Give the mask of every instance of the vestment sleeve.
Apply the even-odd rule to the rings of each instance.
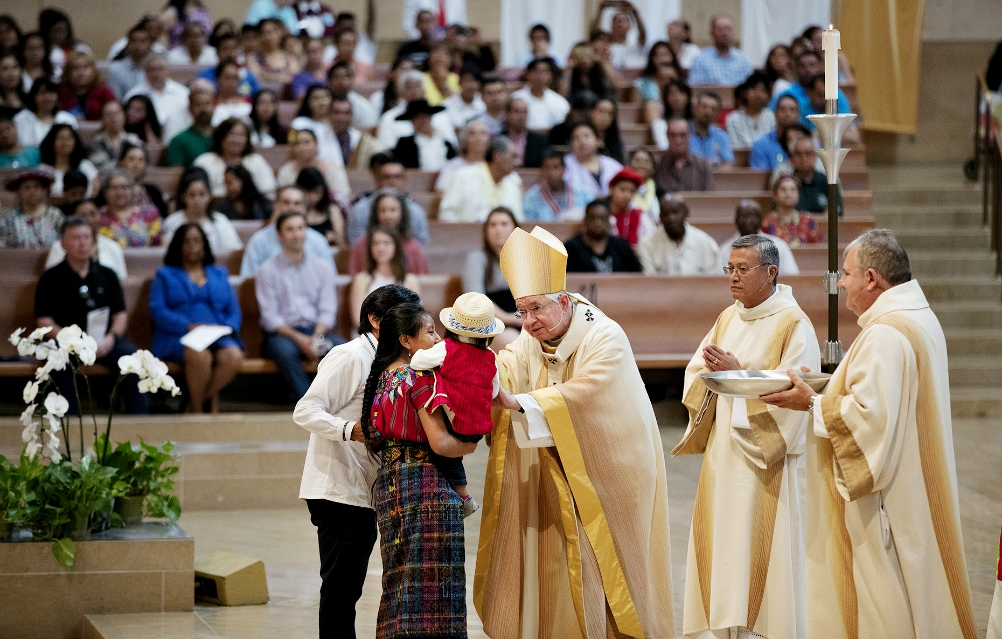
[[[820,403],[824,425],[833,447],[836,486],[842,497],[850,501],[885,488],[890,480],[901,448],[898,425],[901,411],[906,409],[916,369],[916,356],[906,337],[892,327],[877,325],[868,328],[856,338],[858,343],[853,345],[856,354],[847,364],[843,395],[825,393]]]

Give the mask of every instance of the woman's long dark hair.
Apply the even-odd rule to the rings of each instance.
[[[226,168],[223,175],[230,174],[240,180],[242,185],[239,197],[238,197],[244,208],[246,219],[254,219],[255,211],[259,203],[265,198],[257,188],[249,171],[242,165],[233,165]]]
[[[183,258],[182,251],[185,237],[190,229],[197,229],[202,239],[203,245],[203,254],[202,265],[203,267],[211,265],[215,263],[214,257],[207,237],[204,230],[199,224],[193,223],[185,223],[178,228],[174,234],[166,252],[164,259],[165,266],[183,267]]]
[[[491,217],[497,214],[507,215],[510,219],[516,229],[520,228],[519,222],[511,209],[504,206],[498,206],[491,210],[484,222],[482,226],[483,250],[487,258],[487,263],[484,275],[484,291],[491,291],[496,283],[493,280],[495,267],[499,266],[500,260],[499,254],[490,244],[488,237],[488,228]]]
[[[657,67],[654,61],[655,54],[659,48],[664,48],[670,53],[672,60],[670,64],[676,70],[678,77],[682,77],[682,70],[674,53],[667,41],[661,40],[652,44],[648,54],[646,66],[641,73],[641,77],[655,78],[657,74]]]
[[[314,120],[312,109],[309,105],[310,99],[315,92],[324,91],[332,96],[330,88],[325,85],[312,85],[307,90],[302,99],[300,107],[297,113],[297,117],[304,117]]]
[[[75,143],[74,148],[70,155],[69,163],[71,168],[76,168],[80,165],[81,161],[87,157],[87,150],[82,141],[77,131],[71,125],[63,123],[56,123],[52,127],[41,143],[39,149],[41,162],[51,166],[55,166],[56,157],[54,147],[55,139],[59,132],[66,130],[73,135]]]
[[[38,116],[36,99],[39,92],[43,90],[53,93],[59,94],[59,86],[48,77],[39,77],[33,83],[25,99],[25,106],[32,112]],[[60,108],[58,98],[50,116],[54,116],[59,112]]]
[[[395,229],[399,234],[402,241],[408,241],[413,239],[413,232],[409,208],[404,197],[397,193],[389,189],[381,189],[373,195],[368,224],[368,228],[375,229],[382,226],[379,220],[378,212],[379,204],[384,198],[391,197],[397,199],[401,208],[401,217],[400,221]]]
[[[416,337],[422,328],[426,318],[430,318],[430,314],[419,303],[407,302],[395,306],[385,313],[379,322],[379,339],[376,351],[364,389],[361,420],[360,424],[368,446],[372,449],[372,411],[379,379],[389,366],[400,357],[404,349],[399,338],[404,335]]]
[[[250,116],[253,131],[260,132],[265,131],[279,144],[285,144],[282,126],[280,124],[278,118],[278,113],[279,97],[272,89],[262,89],[254,96]],[[262,121],[258,112],[258,103],[261,97],[268,93],[272,98],[276,106],[274,115],[268,121]]]
[[[396,283],[402,284],[406,278],[407,272],[406,262],[403,249],[401,238],[398,232],[394,229],[386,227],[369,228],[366,239],[366,272],[371,275],[375,271],[377,264],[372,254],[372,244],[375,233],[382,233],[388,236],[393,240],[395,247],[395,252],[390,264]]]
[[[159,140],[163,139],[163,131],[155,107],[148,95],[140,94],[131,97],[125,103],[124,108],[126,119],[124,130],[129,133],[133,133],[145,143],[150,142],[149,137],[150,132]],[[128,115],[129,105],[135,101],[143,102],[146,112],[146,117],[141,121],[134,123],[128,123]]]
[[[47,54],[51,51],[53,44],[50,40],[50,32],[53,26],[61,22],[65,22],[67,26],[67,39],[70,46],[69,48],[73,48],[77,43],[73,30],[72,23],[67,14],[57,9],[48,8],[41,11],[38,18],[39,30],[42,34],[45,41]]]
[[[46,37],[41,33],[36,31],[24,35],[21,39],[18,53],[22,68],[25,64],[24,55],[28,39],[33,38],[37,38],[41,40],[44,48],[46,44]],[[50,50],[46,48],[42,61],[43,77],[51,78],[53,74],[53,69],[49,53]]]
[[[692,89],[688,84],[680,80],[670,80],[665,86],[662,92],[662,97],[664,108],[664,118],[667,122],[672,119],[680,118],[688,120],[692,120]],[[673,112],[669,104],[668,95],[672,87],[677,88],[688,96],[688,101],[684,113],[680,114]]]
[[[329,187],[322,173],[317,169],[313,167],[308,167],[301,170],[296,179],[296,186],[300,188],[305,193],[321,187],[323,188],[323,193],[316,206],[316,210],[322,213],[329,214],[332,203]]]
[[[184,196],[190,186],[197,182],[201,182],[211,194],[212,189],[210,179],[207,172],[201,167],[194,166],[185,170],[179,179],[175,196],[175,206],[180,210],[186,210],[186,206],[184,203]],[[206,206],[205,217],[210,220],[212,219],[212,201]]]
[[[611,124],[606,130],[604,134],[600,135],[600,142],[608,156],[623,164],[625,149],[618,122],[618,107],[616,102],[602,97],[599,102],[605,100],[611,102],[613,109],[613,115]]]

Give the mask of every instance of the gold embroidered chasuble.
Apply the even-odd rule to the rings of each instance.
[[[801,639],[806,637],[806,591],[804,581],[804,512],[807,414],[768,406],[759,401],[719,396],[709,391],[697,375],[706,371],[701,350],[710,343],[733,353],[745,370],[781,370],[820,367],[820,352],[814,328],[786,285],[779,285],[775,294],[754,308],[745,308],[739,301],[723,311],[691,360],[685,372],[684,403],[690,412],[690,424],[672,455],[703,454],[688,550],[683,632],[688,635],[729,628],[747,628],[772,639]]]
[[[541,405],[556,445],[549,448],[517,448],[508,412],[497,410],[485,485],[483,516],[474,585],[474,603],[491,639],[591,639],[612,636],[674,638],[667,491],[663,451],[655,417],[627,338],[621,327],[580,296],[575,296],[572,324],[554,352],[548,353],[527,331],[497,356],[502,382],[513,393],[529,393]]]
[[[917,282],[913,281],[887,289],[857,321],[862,329],[826,388],[808,438],[808,529],[807,548],[808,628],[811,639],[863,639],[871,637],[894,639],[974,639],[975,631],[961,531],[953,444],[946,344],[942,329]]]

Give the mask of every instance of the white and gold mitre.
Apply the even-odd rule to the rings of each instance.
[[[560,292],[566,290],[566,274],[567,252],[562,242],[546,230],[537,226],[529,233],[517,228],[506,241],[500,254],[500,267],[515,299],[530,296]]]

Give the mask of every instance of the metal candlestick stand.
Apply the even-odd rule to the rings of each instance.
[[[842,359],[843,352],[838,335],[838,289],[837,285],[840,275],[838,265],[838,178],[841,165],[849,150],[841,147],[843,134],[855,118],[856,114],[838,114],[838,99],[827,99],[826,104],[826,113],[822,115],[809,115],[808,118],[814,123],[821,137],[822,149],[815,149],[825,168],[828,182],[828,269],[824,283],[828,298],[828,338],[822,353],[822,361],[825,372],[832,373]]]

